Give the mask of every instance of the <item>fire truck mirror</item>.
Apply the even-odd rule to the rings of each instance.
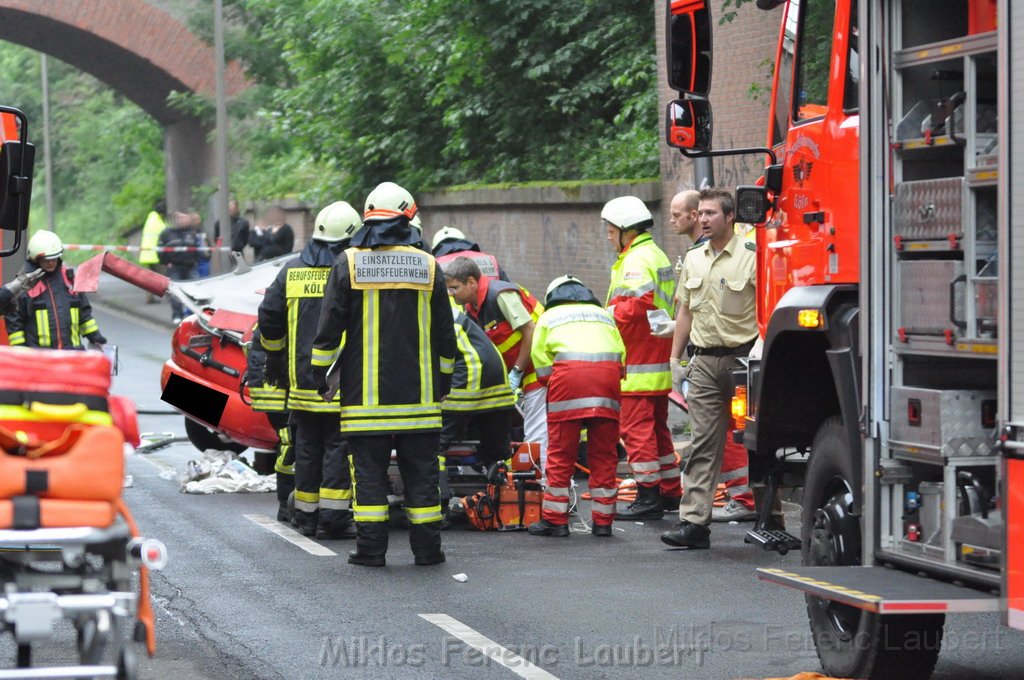
[[[710,14],[705,0],[693,0],[686,2],[667,2],[668,14],[666,23],[668,54],[667,62],[668,72],[668,81],[671,88],[683,94],[691,94],[706,97],[710,90],[712,35]]]
[[[766,221],[768,205],[767,188],[762,186],[738,186],[736,190],[736,222],[752,224],[760,224]]]
[[[705,99],[687,99],[671,101],[666,110],[667,121],[666,122],[667,144],[672,147],[697,151],[708,151],[711,147],[713,119],[710,102]]]
[[[5,141],[0,147],[0,229],[12,231],[24,230],[28,223],[32,173],[34,158],[34,146],[17,141]]]

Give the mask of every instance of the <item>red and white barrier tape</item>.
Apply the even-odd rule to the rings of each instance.
[[[144,249],[140,246],[113,245],[78,244],[64,244],[64,250],[91,251],[132,252],[138,252]],[[159,252],[200,252],[213,251],[230,252],[231,248],[227,247],[206,246],[200,247],[191,246],[193,247],[162,247],[144,248],[148,251]]]

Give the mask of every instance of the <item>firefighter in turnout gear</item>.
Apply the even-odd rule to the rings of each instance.
[[[349,563],[368,566],[384,566],[388,544],[388,469],[394,448],[403,483],[405,508],[410,524],[409,538],[416,565],[434,565],[446,560],[441,545],[437,450],[442,420],[440,403],[449,391],[456,349],[451,310],[441,269],[431,255],[415,247],[421,237],[408,225],[417,210],[413,197],[400,186],[387,181],[374,189],[365,200],[364,224],[330,269],[312,359],[323,396],[328,394],[326,371],[337,360],[341,376],[340,428],[348,443],[354,474],[354,514],[357,530],[357,549],[349,554]]]
[[[97,322],[92,316],[91,306],[84,293],[74,292],[74,271],[62,265],[63,243],[56,233],[40,229],[30,238],[27,250],[27,260],[24,270],[27,278],[38,277],[40,269],[44,274],[17,302],[5,316],[9,345],[58,349],[81,350],[83,338],[87,338],[93,346],[102,347],[107,341],[100,332]]]
[[[258,322],[253,328],[251,339],[245,346],[246,356],[246,371],[243,382],[248,386],[252,411],[266,413],[268,420],[277,432],[279,440],[275,465],[277,498],[279,502],[277,520],[288,524],[292,521],[293,513],[289,505],[289,498],[295,490],[294,471],[295,456],[291,433],[288,422],[288,413],[286,405],[287,391],[285,387],[267,384],[265,378],[267,354],[262,345]]]
[[[339,201],[322,208],[316,219],[312,236],[299,256],[287,262],[267,290],[258,312],[262,346],[267,353],[266,381],[287,387],[287,401],[295,454],[295,488],[293,524],[303,535],[326,539],[355,538],[350,508],[352,493],[348,457],[344,440],[338,426],[339,399],[336,393],[330,401],[323,400],[318,392],[320,376],[310,363],[327,280],[331,266],[361,225],[359,214],[348,203]]]
[[[432,240],[432,252],[443,269],[447,269],[447,264],[457,257],[463,256],[473,260],[484,274],[491,278],[497,278],[506,282],[512,281],[494,256],[481,251],[479,244],[467,238],[461,230],[448,226],[443,226],[434,236]]]
[[[545,300],[546,309],[538,322],[532,346],[532,358],[539,380],[547,385],[548,453],[545,474],[547,481],[542,504],[542,519],[530,525],[529,534],[541,536],[568,536],[569,492],[578,452],[581,429],[586,427],[588,435],[589,484],[592,501],[592,534],[602,537],[611,537],[617,497],[616,477],[621,381],[623,377],[626,351],[614,320],[590,290],[573,276],[563,276],[550,283]]]
[[[665,510],[676,510],[681,496],[680,471],[667,421],[668,395],[671,388],[670,354],[672,339],[652,337],[648,313],[660,309],[671,317],[673,308],[674,268],[647,230],[653,226],[653,217],[643,202],[635,196],[625,196],[608,201],[600,214],[607,227],[607,236],[619,258],[613,266],[606,305],[613,314],[627,351],[627,372],[622,384],[621,434],[637,486],[637,499],[616,518],[624,520],[659,519]]]

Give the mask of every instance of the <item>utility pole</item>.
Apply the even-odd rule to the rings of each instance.
[[[48,231],[56,232],[53,199],[52,163],[50,139],[49,87],[48,78],[48,62],[46,53],[41,53],[41,60],[40,64],[41,72],[42,94],[43,137],[45,192],[45,199]]]
[[[230,242],[231,226],[228,210],[227,127],[224,42],[223,27],[223,0],[214,0],[214,54],[216,73],[216,140],[215,151],[219,190],[216,205],[216,211],[222,237],[226,234]]]

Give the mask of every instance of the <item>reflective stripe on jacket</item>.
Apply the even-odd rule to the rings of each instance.
[[[450,304],[442,273],[433,256],[411,246],[385,246],[377,248],[348,248],[334,262],[327,283],[317,335],[314,342],[311,363],[322,376],[337,356],[341,373],[341,430],[348,435],[378,435],[441,429],[440,399],[448,392],[456,349]],[[343,332],[346,339],[339,352],[338,348]]]
[[[502,358],[497,349],[481,328],[465,314],[460,311],[455,315],[454,328],[458,351],[456,355],[451,390],[442,405],[442,410],[457,411],[484,411],[511,408],[516,401],[508,382],[508,375]]]
[[[332,402],[324,402],[318,392],[320,376],[311,366],[312,351],[321,310],[325,287],[336,253],[326,243],[310,240],[300,255],[285,264],[267,290],[258,311],[262,347],[270,354],[283,351],[287,355],[288,375],[287,408],[313,412],[338,412],[341,399],[336,395]]]
[[[645,232],[638,235],[620,254],[611,271],[611,280],[606,305],[614,307],[614,317],[626,348],[627,356],[627,373],[622,385],[622,394],[667,394],[671,387],[671,374],[669,363],[672,338],[659,339],[652,336],[647,312],[661,309],[672,318],[674,270],[666,255],[654,242],[650,234]]]
[[[522,338],[521,332],[513,328],[505,317],[497,300],[499,295],[514,291],[535,323],[544,309],[536,299],[518,285],[482,276],[478,284],[478,299],[476,307],[468,304],[466,311],[484,330],[503,358],[506,368],[512,368],[520,352]],[[541,388],[531,362],[525,369],[521,385],[525,393]]]
[[[547,398],[548,422],[555,422],[597,417],[619,419],[621,381],[626,351],[614,320],[606,310],[592,304],[578,303],[564,303],[545,311],[541,316],[535,330],[531,356],[540,382],[548,387]]]
[[[100,334],[97,321],[92,317],[91,306],[84,293],[74,293],[74,272],[61,265],[53,272],[46,274],[24,295],[17,300],[14,308],[5,318],[10,345],[62,349],[82,349],[82,338],[105,342]],[[34,263],[26,263],[25,272],[32,272],[38,268]]]

